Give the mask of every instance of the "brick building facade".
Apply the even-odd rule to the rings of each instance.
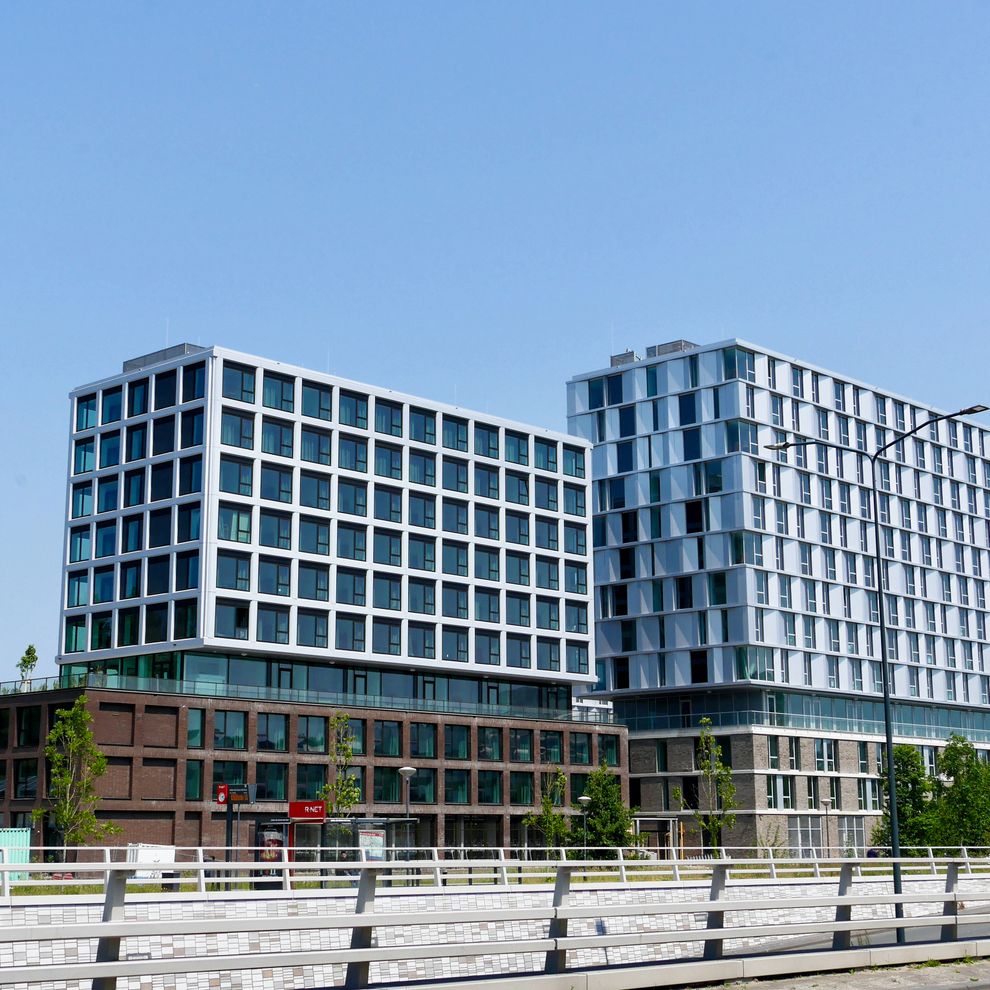
[[[253,844],[256,824],[285,818],[290,800],[314,798],[328,768],[322,728],[333,710],[321,704],[143,692],[89,686],[85,689],[96,741],[108,759],[108,771],[100,781],[99,817],[122,826],[113,844],[136,842],[223,847],[226,815],[213,799],[217,782],[255,784],[257,801],[241,808],[238,844]],[[525,828],[521,820],[539,806],[544,775],[562,767],[568,784],[562,810],[566,812],[581,794],[586,776],[600,761],[615,768],[628,799],[628,748],[625,728],[566,719],[551,720],[356,707],[347,709],[356,741],[352,764],[361,784],[363,800],[353,808],[354,816],[404,820],[406,793],[397,768],[410,765],[418,771],[410,783],[410,816],[414,821],[416,846],[540,844],[540,837]],[[30,813],[45,800],[44,741],[59,709],[70,706],[83,689],[51,687],[44,690],[9,693],[0,705],[0,825],[30,826]],[[33,836],[35,843],[58,841],[48,825]]]

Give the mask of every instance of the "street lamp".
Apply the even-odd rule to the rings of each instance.
[[[872,515],[880,636],[882,687],[884,714],[885,742],[884,746],[887,772],[889,810],[894,894],[898,897],[902,892],[899,827],[894,759],[893,728],[889,661],[887,653],[887,635],[884,598],[883,564],[879,540],[879,499],[877,483],[877,461],[888,449],[930,425],[960,416],[986,412],[990,407],[977,403],[952,413],[935,416],[902,433],[896,433],[892,439],[868,455],[871,465]],[[824,440],[808,439],[773,443],[765,446],[768,450],[785,451],[793,447],[820,445],[844,452],[850,449]],[[895,904],[896,918],[903,918],[903,905],[898,899]],[[904,928],[898,928],[897,943],[905,942]]]
[[[416,768],[409,766],[402,766],[398,771],[405,783],[405,810],[407,841],[407,853],[412,844],[410,813],[410,801],[411,779],[416,774]]]
[[[825,829],[824,842],[825,857],[827,860],[830,856],[829,812],[832,802],[830,798],[822,798],[820,802],[824,810],[824,831]]]
[[[579,804],[581,805],[583,821],[583,838],[585,853],[587,858],[587,820],[588,808],[591,802],[591,797],[583,793],[578,799]]]

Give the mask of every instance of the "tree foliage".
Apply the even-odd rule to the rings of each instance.
[[[934,787],[934,844],[947,847],[976,846],[984,847],[990,844],[990,765],[979,757],[973,745],[962,736],[953,735],[937,760],[938,779]]]
[[[696,749],[698,769],[700,773],[697,806],[692,807],[686,802],[681,788],[675,788],[672,793],[682,810],[690,811],[699,833],[703,840],[713,847],[720,847],[724,830],[731,829],[735,823],[738,806],[732,768],[723,761],[722,748],[711,730],[712,723],[710,718],[704,717],[700,721],[701,729]]]
[[[594,857],[609,858],[611,854],[604,850],[630,845],[634,811],[623,803],[620,779],[603,763],[589,775],[583,794],[591,799],[586,810],[587,846],[595,849]]]
[[[567,817],[556,809],[562,805],[566,788],[566,778],[562,769],[558,767],[553,771],[542,775],[541,812],[528,814],[523,820],[527,826],[537,828],[541,834],[546,848],[558,848],[568,843],[569,828]]]
[[[894,748],[894,769],[895,773],[900,844],[904,847],[927,846],[933,825],[931,800],[933,783],[926,773],[920,752],[915,746],[897,744]],[[891,845],[890,828],[889,799],[885,799],[883,815],[872,834],[872,843],[886,848]],[[885,796],[889,789],[886,773],[882,779],[881,786]]]
[[[943,751],[937,757],[935,778],[925,775],[920,755],[915,747],[906,745],[896,746],[894,752],[894,766],[898,797],[897,803],[900,844],[905,855],[911,855],[916,848],[939,847],[947,849],[990,846],[990,765],[980,758],[972,744],[962,735],[952,735]],[[889,814],[887,810],[870,837],[876,845],[890,846]]]
[[[29,679],[38,661],[38,657],[36,649],[33,644],[29,644],[26,649],[23,655],[17,664],[17,668],[20,674],[22,680]]]
[[[45,751],[49,766],[48,800],[56,828],[62,833],[66,845],[75,846],[102,840],[121,831],[114,823],[98,821],[96,810],[99,799],[95,782],[106,773],[107,759],[95,742],[91,727],[92,717],[86,706],[86,695],[80,695],[71,708],[58,710],[54,724],[47,737]],[[46,809],[37,809],[32,813],[36,820],[47,814]]]
[[[345,817],[362,798],[358,780],[351,772],[351,763],[354,753],[354,736],[347,713],[337,711],[328,721],[329,778],[320,790],[318,797],[326,802],[326,813],[329,818]]]

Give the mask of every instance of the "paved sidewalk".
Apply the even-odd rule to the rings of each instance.
[[[730,990],[913,990],[918,987],[943,990],[990,990],[990,959],[982,959],[969,963],[957,961],[934,966],[918,965],[823,973],[814,975],[788,978],[731,982],[723,985]]]

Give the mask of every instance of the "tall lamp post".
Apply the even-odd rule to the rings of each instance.
[[[416,768],[409,766],[402,766],[398,771],[405,784],[405,810],[406,826],[407,858],[412,844],[412,833],[410,817],[410,802],[411,780],[416,772]]]
[[[894,894],[899,897],[902,893],[899,828],[894,753],[891,693],[891,677],[887,648],[887,635],[884,594],[883,564],[879,540],[880,536],[878,511],[877,462],[887,450],[933,424],[960,416],[987,412],[989,407],[977,404],[954,412],[933,417],[902,433],[896,433],[892,439],[867,455],[871,463],[872,516],[880,637],[882,686],[884,712],[885,746],[891,843]],[[806,439],[768,444],[766,449],[784,451],[793,447],[824,446],[843,452],[850,449],[819,439]],[[898,899],[895,903],[896,918],[903,918],[903,905]],[[897,943],[905,942],[904,928],[897,928]]]
[[[830,798],[822,798],[820,802],[824,810],[824,841],[825,859],[830,858],[830,851],[829,812],[832,802]]]
[[[591,802],[591,797],[583,793],[578,799],[582,811],[583,823],[583,840],[585,857],[587,858],[587,845],[588,841],[587,832],[587,820],[588,808]]]

